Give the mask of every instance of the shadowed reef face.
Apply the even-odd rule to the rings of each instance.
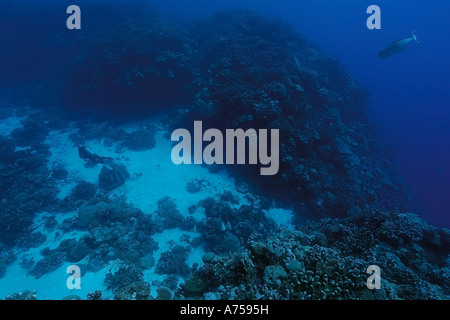
[[[192,127],[192,120],[203,120],[205,126],[221,129],[231,128],[280,129],[280,170],[275,177],[259,177],[256,166],[236,166],[235,171],[260,190],[280,199],[295,203],[298,210],[317,215],[343,216],[351,212],[357,212],[374,205],[384,208],[406,208],[410,199],[402,180],[394,169],[365,112],[368,94],[344,69],[337,61],[327,56],[295,31],[290,25],[278,20],[267,18],[255,12],[237,10],[215,14],[209,18],[191,23],[185,30],[158,19],[147,21],[128,21],[110,32],[97,37],[77,61],[66,85],[64,99],[70,107],[96,106],[95,110],[127,117],[137,117],[170,108],[180,115],[171,116],[170,122],[173,127]],[[187,110],[172,108],[188,104]]]
[[[65,86],[63,97],[64,104],[74,110],[83,110],[88,113],[97,110],[111,116],[117,115],[131,118],[158,112],[178,104],[189,102],[190,92],[189,87],[193,80],[193,73],[191,41],[182,29],[158,19],[152,19],[129,21],[119,25],[111,31],[96,37],[89,45],[87,51],[78,58]]]
[[[397,173],[365,112],[368,93],[344,69],[339,62],[327,56],[282,21],[267,18],[250,11],[235,11],[220,13],[191,25],[189,30],[198,45],[200,77],[190,118],[202,118],[213,127],[224,128],[236,127],[280,129],[280,171],[275,177],[259,177],[255,167],[237,167],[236,171],[261,190],[270,195],[299,204],[296,209],[318,215],[328,214],[339,216],[358,211],[370,206],[393,207],[408,207],[410,198],[402,179]]]

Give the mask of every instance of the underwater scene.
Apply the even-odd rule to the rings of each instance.
[[[257,0],[94,0],[0,0],[0,300],[446,300],[450,298],[450,89],[448,1]]]

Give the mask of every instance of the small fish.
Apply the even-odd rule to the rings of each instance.
[[[378,53],[379,58],[383,58],[381,59],[387,58],[393,55],[397,54],[401,52],[407,47],[410,42],[414,40],[418,43],[420,43],[419,42],[415,34],[415,32],[413,32],[411,38],[407,38],[398,40],[391,43],[383,50]]]

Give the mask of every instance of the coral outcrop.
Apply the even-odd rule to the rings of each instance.
[[[137,114],[148,114],[167,106],[171,106],[185,102],[190,95],[189,90],[193,77],[192,58],[193,54],[192,43],[185,31],[176,26],[163,21],[157,18],[133,20],[122,23],[108,33],[99,36],[91,42],[86,53],[80,57],[75,65],[66,85],[64,100],[67,106],[82,108],[95,106],[110,114],[119,114],[133,117]]]
[[[375,127],[368,119],[365,108],[368,97],[366,90],[346,72],[339,62],[323,53],[286,23],[249,11],[236,10],[216,14],[208,18],[191,23],[185,30],[156,19],[145,21],[129,21],[93,42],[74,68],[67,84],[66,96],[70,98],[70,102],[94,106],[96,110],[104,108],[110,112],[125,112],[139,118],[142,110],[151,110],[156,105],[189,105],[173,111],[167,122],[169,128],[191,127],[192,120],[202,120],[205,126],[223,129],[231,128],[280,129],[280,169],[277,175],[270,177],[260,177],[257,166],[234,166],[234,171],[257,189],[283,201],[294,203],[300,215],[321,216],[343,216],[370,208],[409,210],[414,209],[411,195],[395,167],[391,156],[377,136]],[[128,147],[134,150],[134,138],[148,135],[147,131],[138,131],[128,136]],[[198,188],[190,183],[189,190],[195,192]],[[174,96],[181,99],[173,102]]]
[[[223,299],[332,299],[350,299],[354,300],[379,299],[406,299],[410,300],[445,299],[450,298],[450,289],[448,257],[450,253],[450,230],[434,228],[417,216],[409,213],[400,214],[377,211],[371,211],[343,219],[325,219],[307,224],[295,231],[283,229],[264,240],[250,243],[241,251],[219,257],[206,264],[188,279],[177,293],[183,297],[202,298],[205,292],[216,292]],[[366,285],[369,276],[366,272],[369,265],[378,265],[381,269],[381,290],[369,290]],[[392,237],[402,239],[392,242]]]
[[[123,164],[116,163],[110,162],[104,165],[103,165],[99,175],[99,185],[101,189],[105,190],[110,191],[124,184],[126,180],[130,177],[130,175]]]
[[[268,18],[251,11],[232,11],[219,13],[190,25],[189,30],[198,47],[198,61],[200,73],[194,105],[190,110],[189,119],[203,119],[203,123],[211,127],[223,129],[230,128],[280,129],[280,170],[275,177],[261,177],[256,166],[236,166],[236,171],[271,196],[297,203],[297,211],[316,216],[330,215],[341,216],[375,206],[388,209],[398,208],[404,210],[410,206],[410,196],[403,182],[375,131],[365,112],[367,93],[344,69],[337,61],[327,56],[284,22]]]

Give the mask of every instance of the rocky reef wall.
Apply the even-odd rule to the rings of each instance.
[[[401,178],[393,165],[392,158],[377,136],[374,126],[367,117],[365,108],[368,97],[366,90],[346,72],[339,62],[323,53],[284,22],[268,18],[247,10],[220,13],[191,25],[189,29],[199,47],[198,63],[201,75],[198,81],[194,105],[191,109],[191,118],[202,118],[213,127],[223,128],[264,128],[280,130],[280,170],[275,177],[261,177],[255,167],[236,167],[236,171],[268,194],[297,204],[297,209],[315,216],[326,215],[341,216],[373,207],[404,210],[410,206],[410,197]]]
[[[125,22],[109,33],[101,35],[90,44],[85,54],[79,57],[68,80],[64,97],[68,105],[87,107],[89,111],[101,109],[111,116],[118,114],[134,117],[172,108],[168,126],[172,128],[191,126],[193,120],[203,120],[205,126],[222,129],[231,128],[280,129],[280,170],[275,177],[260,177],[255,166],[234,166],[233,170],[258,191],[262,191],[277,199],[293,203],[298,211],[311,216],[343,216],[370,208],[407,210],[412,208],[411,197],[393,163],[393,159],[377,135],[376,129],[367,116],[365,108],[368,97],[366,90],[346,72],[339,62],[323,53],[283,21],[265,17],[255,12],[238,10],[218,13],[208,18],[191,23],[185,30],[158,19]]]

